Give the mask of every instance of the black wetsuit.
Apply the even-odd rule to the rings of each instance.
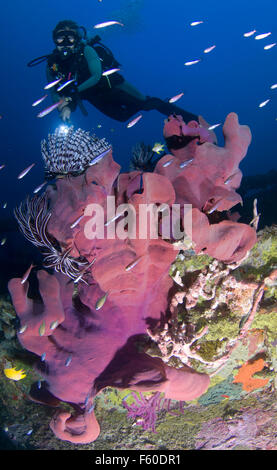
[[[67,59],[61,59],[56,49],[48,59],[47,74],[48,81],[52,81],[61,75],[66,79],[74,76],[78,85],[78,92],[68,106],[73,112],[80,100],[85,100],[89,102],[104,114],[116,120],[123,122],[128,120],[137,113],[144,110],[145,111],[156,110],[166,116],[173,114],[181,115],[186,123],[192,120],[198,121],[198,116],[192,113],[188,112],[173,104],[154,97],[145,97],[137,90],[128,83],[120,73],[116,72],[108,76],[102,76],[103,66],[95,50],[90,46],[86,45],[82,45],[77,53]],[[55,102],[60,100],[62,95],[70,96],[70,87],[64,89],[62,93],[58,94],[55,88],[51,89],[52,97]]]

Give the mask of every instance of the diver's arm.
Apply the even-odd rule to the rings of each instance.
[[[59,105],[58,110],[60,114],[60,118],[65,122],[69,120],[70,118],[71,111],[74,111],[76,108],[76,104],[71,101],[70,103],[69,98],[65,98],[63,102]],[[56,103],[60,101],[64,97],[57,93],[57,92],[54,86],[50,90],[50,94],[53,102]],[[46,71],[47,81],[48,84],[56,79],[56,77],[51,71],[47,65]]]
[[[96,85],[101,78],[102,74],[102,68],[100,59],[96,52],[92,47],[88,46],[87,45],[84,49],[84,55],[87,61],[89,70],[91,74],[91,77],[84,82],[78,86],[78,92],[81,92],[87,89]]]
[[[56,91],[54,86],[49,90],[53,102],[55,103],[59,101],[60,101],[61,97]],[[48,66],[47,65],[46,71],[47,83],[50,83],[55,80],[56,76],[52,74],[52,73]]]

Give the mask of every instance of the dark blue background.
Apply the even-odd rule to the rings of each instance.
[[[210,124],[222,123],[230,111],[238,113],[240,122],[250,126],[253,138],[249,151],[240,167],[245,175],[265,172],[276,167],[276,146],[277,90],[270,90],[270,86],[277,82],[276,47],[265,51],[264,45],[277,41],[276,22],[277,5],[276,0],[239,0],[225,1],[219,0],[188,2],[181,0],[101,0],[49,0],[42,2],[35,0],[13,0],[2,5],[0,20],[1,45],[0,52],[1,73],[0,130],[0,164],[5,163],[6,167],[0,171],[0,220],[11,214],[14,206],[43,181],[43,166],[40,153],[40,141],[56,128],[60,123],[57,110],[42,119],[36,117],[37,113],[50,104],[49,98],[35,109],[30,105],[46,92],[42,89],[46,83],[45,63],[31,69],[26,66],[27,62],[36,57],[51,52],[54,47],[52,40],[52,31],[58,21],[65,19],[71,19],[86,27],[92,36],[99,33],[103,40],[112,50],[122,66],[122,72],[125,78],[146,94],[167,99],[183,91],[184,95],[177,104],[189,111],[203,115]],[[155,111],[143,112],[143,119],[133,128],[127,129],[125,123],[119,123],[104,116],[86,102],[89,117],[84,117],[78,109],[72,116],[73,125],[90,131],[94,129],[99,137],[105,137],[113,146],[115,160],[122,165],[124,170],[128,169],[132,145],[142,141],[151,145],[162,140],[163,116]],[[256,41],[253,36],[245,39],[242,34],[255,28],[260,33],[271,31],[272,35],[267,39]],[[99,30],[92,29],[94,24],[109,20],[122,20],[125,27],[115,26]],[[19,172],[35,161],[36,165],[23,180],[16,179]],[[185,67],[184,63],[202,57],[203,61],[190,67]],[[215,43],[217,47],[210,54],[203,54],[203,50]],[[203,24],[191,28],[190,21],[203,20]],[[223,143],[221,126],[216,131],[220,144]],[[259,108],[258,104],[271,97],[267,107]],[[1,207],[6,200],[8,204],[6,210]]]

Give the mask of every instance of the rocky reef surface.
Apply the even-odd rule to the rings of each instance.
[[[192,401],[159,403],[155,410],[155,431],[145,430],[139,413],[131,415],[129,410],[142,401],[133,397],[136,392],[108,387],[95,398],[95,415],[101,427],[101,432],[97,440],[89,444],[75,444],[57,439],[48,426],[56,408],[39,405],[28,398],[32,382],[41,380],[39,374],[33,367],[36,360],[35,355],[23,349],[17,339],[16,334],[18,323],[14,309],[8,296],[2,296],[0,302],[0,406],[1,448],[26,449],[88,449],[93,450],[156,449],[180,450],[193,449],[253,449],[277,450],[277,407],[276,403],[277,335],[277,226],[266,227],[257,233],[258,240],[247,257],[237,266],[229,266],[203,254],[196,255],[192,250],[180,250],[169,272],[174,282],[170,308],[171,316],[145,336],[144,350],[151,356],[160,358],[169,366],[179,368],[185,364],[200,372],[209,374],[211,381],[208,390],[200,397]],[[26,377],[19,381],[8,380],[3,371],[8,364],[26,371]],[[150,402],[155,392],[142,392],[144,403]],[[63,404],[70,411],[71,405]]]

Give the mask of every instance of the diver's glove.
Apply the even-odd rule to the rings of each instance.
[[[60,112],[60,117],[63,122],[66,122],[70,120],[71,112],[72,111],[71,108],[70,103],[71,105],[71,98],[69,97],[64,97],[63,101],[58,108],[59,114]]]
[[[63,122],[69,122],[71,114],[71,109],[67,106],[66,106],[61,110],[60,114],[60,118],[61,118]]]

